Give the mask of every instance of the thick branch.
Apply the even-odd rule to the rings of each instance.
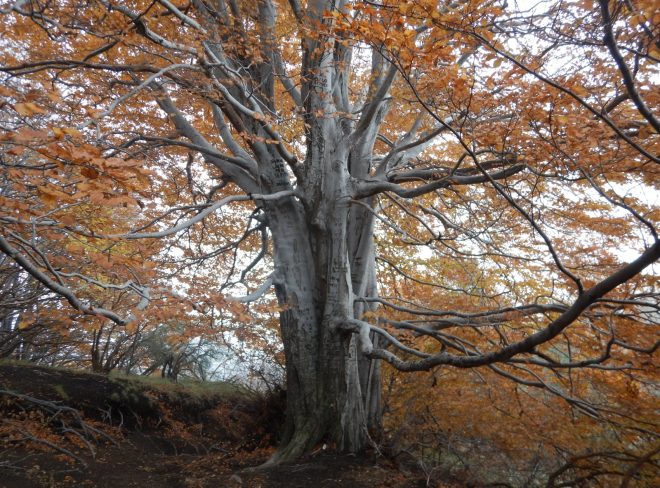
[[[158,232],[148,233],[134,233],[124,234],[102,235],[94,234],[94,237],[105,238],[140,239],[155,239],[165,237],[179,232],[190,227],[199,222],[209,215],[228,203],[238,201],[261,200],[265,201],[276,200],[285,197],[292,196],[296,193],[291,190],[286,190],[270,194],[264,195],[260,194],[240,195],[236,195],[225,197],[214,204],[206,208],[190,219],[180,223],[173,227]]]
[[[467,368],[481,366],[506,361],[516,355],[526,353],[533,352],[534,348],[555,338],[576,320],[589,306],[621,284],[631,279],[660,258],[660,241],[656,241],[654,245],[649,248],[635,260],[582,293],[569,308],[545,328],[521,341],[512,344],[494,352],[470,356],[458,356],[445,353],[441,353],[424,360],[414,362],[402,360],[388,351],[377,349],[373,350],[369,357],[383,359],[402,371],[417,371],[428,370],[436,366],[445,364],[461,368]]]
[[[599,3],[603,20],[604,40],[623,78],[623,82],[630,97],[641,114],[653,127],[656,133],[660,133],[660,122],[645,103],[635,85],[634,78],[627,65],[617,46],[612,27],[613,21],[610,14],[608,0],[599,0]]]
[[[466,185],[486,182],[492,180],[503,179],[514,175],[522,171],[527,167],[523,164],[519,164],[492,174],[482,175],[460,176],[456,175],[450,176],[412,188],[407,188],[393,182],[375,179],[367,180],[363,180],[356,183],[353,198],[358,199],[365,198],[383,192],[389,191],[403,198],[413,198],[443,188],[447,188],[456,185]]]

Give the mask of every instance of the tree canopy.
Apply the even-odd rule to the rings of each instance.
[[[408,384],[392,371],[430,371],[435,381],[455,385],[470,367],[508,385],[501,390],[558,399],[574,413],[614,425],[629,444],[643,450],[631,459],[656,456],[652,355],[658,350],[659,302],[654,263],[660,255],[658,236],[659,20],[654,1],[575,0],[522,3],[493,1],[206,0],[113,2],[107,0],[0,1],[0,125],[0,189],[1,313],[7,338],[19,338],[35,327],[99,346],[107,335],[106,357],[121,335],[128,359],[132,337],[149,329],[167,330],[173,345],[226,330],[255,348],[268,348],[279,333],[286,365],[287,429],[273,463],[294,459],[323,441],[345,451],[359,451],[378,438],[381,422],[381,367],[400,384]],[[21,343],[6,339],[8,355]]]

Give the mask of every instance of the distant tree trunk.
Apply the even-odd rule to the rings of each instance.
[[[90,353],[92,371],[96,373],[102,373],[103,371],[101,353],[101,341],[103,329],[102,327],[99,329],[94,329],[92,335],[92,341]]]

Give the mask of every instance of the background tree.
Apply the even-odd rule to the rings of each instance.
[[[657,91],[652,88],[659,58],[652,4],[569,2],[541,4],[528,11],[494,2],[356,2],[321,0],[195,1],[184,6],[167,1],[125,3],[67,1],[56,6],[27,1],[3,2],[3,107],[5,184],[0,249],[28,274],[91,319],[131,327],[145,314],[162,321],[183,303],[204,316],[218,309],[244,320],[248,304],[274,286],[286,363],[287,429],[273,463],[294,459],[322,440],[351,453],[363,449],[380,424],[380,359],[402,371],[483,367],[524,386],[544,389],[588,415],[598,416],[598,406],[545,377],[547,370],[563,379],[578,367],[629,373],[636,358],[657,350],[657,290],[650,275],[642,273],[660,254],[656,229]],[[134,292],[132,304],[115,311],[100,298],[102,290]]]

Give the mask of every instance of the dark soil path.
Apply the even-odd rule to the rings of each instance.
[[[402,474],[390,461],[373,455],[359,458],[319,451],[298,463],[262,470],[249,470],[266,461],[272,452],[281,415],[273,404],[256,397],[227,388],[201,392],[182,386],[167,384],[151,385],[142,381],[13,363],[0,363],[0,487],[12,488],[53,487],[143,488],[180,487],[328,488],[333,487],[359,488],[382,487],[402,488],[426,485],[419,477]],[[70,407],[81,413],[82,425],[70,411],[52,413],[52,405]],[[108,437],[86,434],[85,426],[103,431]],[[32,399],[45,400],[48,408],[33,404]]]

